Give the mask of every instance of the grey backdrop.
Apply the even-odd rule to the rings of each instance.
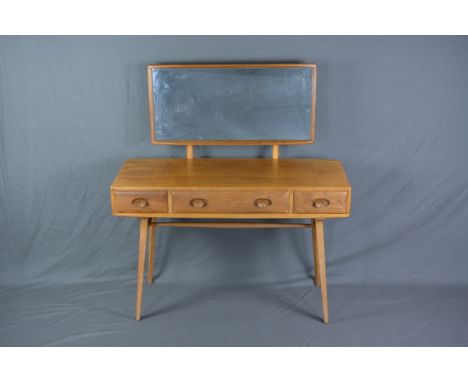
[[[237,345],[468,345],[468,148],[468,37],[197,37],[0,37],[0,345]],[[136,220],[111,216],[108,188],[122,163],[128,157],[172,157],[184,155],[182,148],[150,145],[145,65],[152,63],[216,63],[221,62],[312,62],[318,63],[318,87],[316,144],[281,148],[281,156],[334,158],[343,161],[353,187],[352,218],[325,223],[332,325],[324,326],[317,320],[321,313],[318,290],[311,285],[311,233],[300,230],[243,230],[161,229],[157,245],[156,284],[145,288],[142,323],[133,322],[137,233]],[[260,147],[196,149],[196,156],[257,157],[271,154],[267,148]]]

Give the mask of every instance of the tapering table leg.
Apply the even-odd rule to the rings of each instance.
[[[148,261],[147,280],[148,284],[152,284],[153,282],[154,264],[155,254],[155,250],[156,232],[157,228],[154,224],[150,224],[149,231],[149,248]],[[157,219],[154,220],[157,221]]]
[[[320,286],[320,281],[319,264],[318,259],[316,242],[317,242],[316,238],[316,234],[314,221],[313,218],[311,222],[312,226],[312,238],[313,250],[314,270],[314,283],[316,286]]]
[[[136,301],[135,316],[136,320],[140,320],[141,316],[142,297],[143,291],[144,278],[145,258],[147,241],[148,225],[150,219],[145,218],[141,218],[140,221],[139,247],[138,259],[137,276],[137,288]]]
[[[318,263],[319,274],[321,293],[322,300],[323,318],[323,323],[329,323],[328,305],[327,294],[326,271],[325,253],[323,220],[316,219],[315,222],[314,238],[316,243],[315,247],[317,251]]]

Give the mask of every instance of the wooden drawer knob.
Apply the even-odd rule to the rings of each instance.
[[[149,205],[149,203],[146,199],[142,198],[137,198],[133,200],[132,203],[135,206],[141,208],[145,207]]]
[[[264,198],[260,198],[255,200],[254,205],[259,208],[265,208],[271,205],[272,203],[273,202],[269,199]]]
[[[316,208],[323,208],[329,206],[330,202],[329,200],[325,199],[315,199],[312,204]]]
[[[195,208],[201,208],[205,207],[208,203],[208,201],[204,199],[198,198],[190,200],[190,205]]]

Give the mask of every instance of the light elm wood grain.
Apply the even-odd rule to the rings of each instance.
[[[327,290],[326,269],[325,253],[324,232],[323,220],[317,219],[315,221],[315,235],[314,239],[316,244],[315,245],[318,260],[319,280],[321,291],[322,303],[323,317],[323,321],[325,324],[329,323],[328,300]]]
[[[147,280],[148,284],[152,284],[153,283],[153,279],[154,265],[156,240],[157,222],[157,218],[155,223],[150,223],[149,231],[148,246],[148,261]]]
[[[320,279],[319,264],[317,250],[317,242],[315,238],[316,236],[316,232],[315,223],[313,219],[311,224],[312,232],[311,230],[312,236],[313,257],[314,269],[314,283],[316,286],[320,286]]]
[[[112,206],[113,212],[118,213],[120,212],[145,214],[159,212],[168,212],[167,191],[163,191],[157,190],[153,191],[147,190],[126,190],[122,191],[118,190],[113,190]]]
[[[147,235],[148,231],[149,219],[143,218],[140,221],[139,251],[138,254],[137,277],[137,291],[136,295],[135,316],[136,320],[140,320],[141,318],[142,301],[144,280],[145,259],[147,243]]]
[[[316,191],[337,190],[347,191],[350,186],[344,170],[340,162],[335,160],[311,159],[288,159],[282,158],[277,160],[258,158],[195,158],[190,160],[183,158],[139,158],[126,160],[110,188],[114,190],[152,190],[216,188],[224,189],[228,188],[245,189],[291,189]]]
[[[348,209],[348,196],[346,191],[296,191],[294,194],[294,204],[293,213],[346,213]]]
[[[198,190],[200,191],[191,190],[187,191],[171,191],[172,197],[172,213],[198,213],[200,214],[211,213],[289,213],[289,193],[286,191],[258,191],[244,190],[240,192],[227,190],[214,191]],[[263,204],[264,201],[271,202]]]

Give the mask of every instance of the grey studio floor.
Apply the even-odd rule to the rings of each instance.
[[[142,322],[133,320],[135,295],[135,267],[122,270],[118,279],[98,282],[85,281],[68,283],[64,280],[58,283],[0,288],[0,344],[4,346],[464,346],[468,345],[468,287],[427,285],[334,283],[346,268],[346,262],[328,255],[329,294],[331,323],[325,326],[321,321],[320,289],[313,285],[311,278],[313,271],[307,236],[299,231],[291,235],[301,244],[291,248],[283,244],[276,230],[250,230],[242,235],[242,243],[238,243],[240,230],[219,230],[183,229],[172,233],[158,245],[154,285],[145,284]],[[182,235],[192,243],[191,247],[181,244]]]

